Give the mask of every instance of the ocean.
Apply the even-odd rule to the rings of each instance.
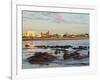
[[[88,57],[81,59],[77,60],[77,59],[75,60],[71,58],[71,59],[64,60],[63,57],[63,52],[62,52],[59,54],[55,55],[57,58],[57,59],[47,64],[41,64],[43,65],[39,64],[32,64],[27,61],[27,58],[34,55],[36,51],[37,52],[47,52],[53,55],[54,55],[54,52],[55,51],[50,48],[42,49],[44,48],[34,48],[34,46],[44,45],[47,46],[51,46],[60,45],[58,46],[70,45],[74,47],[83,46],[88,46],[89,48],[89,40],[38,40],[32,41],[32,40],[30,41],[23,41],[22,54],[22,67],[23,69],[38,68],[45,68],[60,67],[76,67],[85,66],[89,66],[89,57]],[[84,49],[86,50],[82,49],[84,50],[79,51],[80,55],[88,55],[89,49]],[[71,52],[76,51],[72,48],[68,48],[67,50],[71,53]],[[30,44],[31,46],[31,47],[27,49],[25,48],[25,44]]]

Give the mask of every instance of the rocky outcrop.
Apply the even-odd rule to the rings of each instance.
[[[51,62],[57,58],[49,53],[45,52],[44,53],[40,52],[36,52],[35,55],[28,58],[26,59],[30,62],[28,63],[35,64],[44,64],[50,62]]]
[[[73,47],[73,49],[84,50],[88,49],[88,47],[86,46],[79,46],[77,47]]]
[[[76,52],[75,52],[73,57],[72,55],[73,59],[80,59],[81,55],[80,57],[80,53]]]
[[[25,47],[28,48],[31,46],[28,44],[26,44]]]
[[[71,57],[70,54],[69,55],[67,49],[65,52],[64,50],[64,55],[63,56],[64,60],[69,59]]]
[[[64,52],[63,59],[64,57],[64,60],[71,58],[76,59],[80,59],[80,52],[79,54],[76,50],[74,53],[70,53],[70,55],[68,52]]]
[[[79,49],[87,49],[89,47],[85,46],[79,46]]]
[[[70,58],[71,57],[70,54],[66,53],[64,53],[63,58],[65,60]]]
[[[45,48],[43,49],[50,48],[64,48],[62,49],[72,48],[72,46],[70,45],[62,45],[64,46],[60,45],[48,46],[42,45],[38,45],[40,46],[36,46],[34,47],[41,48]]]

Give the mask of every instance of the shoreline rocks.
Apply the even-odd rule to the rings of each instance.
[[[57,58],[49,53],[45,52],[44,53],[40,52],[36,52],[35,55],[28,58],[26,59],[30,62],[28,63],[35,64],[44,64],[48,62],[51,62]]]
[[[66,53],[64,53],[63,58],[65,60],[71,58],[70,54]]]
[[[48,46],[43,45],[39,46],[35,46],[35,47],[44,49],[51,48],[51,50],[54,50],[53,55],[51,51],[51,53],[45,52],[35,52],[34,56],[32,56],[28,58],[27,59],[29,63],[34,64],[45,64],[49,62],[51,62],[58,58],[57,56],[60,54],[64,54],[62,56],[64,61],[65,60],[66,60],[71,58],[75,60],[84,59],[84,58],[88,58],[90,53],[89,54],[89,50],[87,54],[88,55],[80,55],[82,54],[78,51],[85,50],[89,49],[88,48],[88,46],[82,46],[74,47],[73,49],[73,47],[69,45],[63,46],[57,46],[59,45],[53,46]],[[76,51],[72,52],[71,52],[66,49],[69,48],[71,48]],[[26,45],[27,49],[29,46],[30,45]]]
[[[57,45],[51,46],[39,45],[40,46],[36,46],[34,47],[46,49],[47,48],[61,48],[65,49],[68,48],[72,48],[72,46],[70,45],[66,45],[60,46],[62,45]]]
[[[70,59],[71,58],[75,60],[77,60],[87,58],[90,56],[88,55],[79,55],[82,54],[77,51],[76,51],[72,53],[64,52],[63,57],[64,60]]]
[[[85,50],[89,48],[86,46],[79,46],[77,47],[73,47],[72,49],[84,50]]]
[[[28,48],[31,46],[28,44],[26,44],[25,47]]]

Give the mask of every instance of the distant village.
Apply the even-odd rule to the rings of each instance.
[[[57,40],[62,39],[89,39],[89,34],[85,33],[86,34],[68,34],[67,32],[64,34],[57,34],[59,33],[52,34],[48,31],[49,32],[41,32],[37,34],[37,33],[30,31],[26,31],[28,32],[23,32],[22,37],[23,40],[33,40],[37,39],[35,40],[44,39],[49,39],[47,40],[52,39],[57,39],[55,40],[59,39]]]

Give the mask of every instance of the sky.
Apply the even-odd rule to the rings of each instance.
[[[80,34],[89,33],[89,14],[87,13],[77,13],[61,12],[54,12],[38,11],[28,11],[24,10],[22,13],[22,17],[23,23],[22,22],[23,26],[23,32],[28,31],[32,31],[38,33],[42,32],[46,32],[49,31],[49,32],[54,34],[55,33],[62,34],[66,33],[73,34]]]

